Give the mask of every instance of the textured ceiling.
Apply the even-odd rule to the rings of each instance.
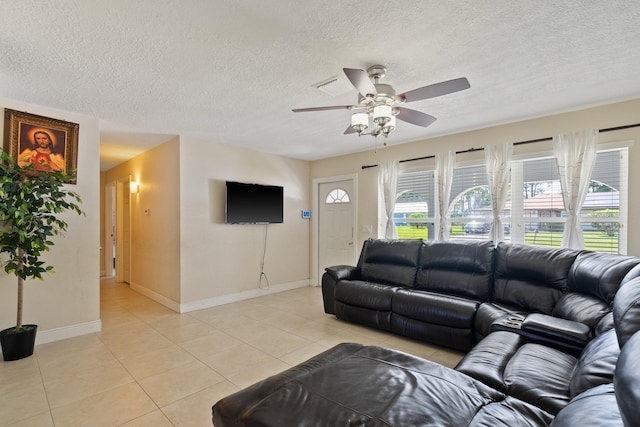
[[[235,0],[54,0],[0,0],[0,97],[96,116],[101,120],[101,169],[109,168],[147,148],[181,134],[302,159],[311,160],[373,148],[373,138],[342,134],[351,119],[347,110],[292,114],[291,108],[349,104],[357,102],[357,90],[333,97],[311,86],[342,71],[342,67],[363,68],[379,63],[389,68],[383,83],[392,84],[399,93],[439,81],[466,76],[472,88],[435,99],[414,102],[406,106],[432,115],[439,119],[427,129],[400,122],[387,143],[394,144],[640,97],[640,2],[572,0],[537,1],[493,0],[480,1],[298,0],[251,1]]]

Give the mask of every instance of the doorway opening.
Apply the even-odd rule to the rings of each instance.
[[[129,190],[131,181],[130,177],[125,177],[107,184],[105,190],[105,238],[104,238],[106,250],[104,255],[105,277],[114,277],[116,282],[130,283],[130,275],[131,211],[130,194]]]

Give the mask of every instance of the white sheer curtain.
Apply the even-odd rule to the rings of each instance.
[[[504,226],[500,214],[504,207],[507,197],[510,174],[510,166],[513,150],[513,143],[505,143],[492,145],[485,147],[485,164],[488,182],[491,198],[491,203],[493,218],[489,236],[496,246],[504,239]]]
[[[578,216],[587,193],[596,156],[596,149],[598,138],[598,131],[594,129],[584,130],[555,136],[553,140],[554,150],[556,157],[559,177],[567,219],[565,225],[562,242],[562,247],[574,249],[584,249],[583,235]]]
[[[386,219],[384,238],[389,239],[397,239],[397,233],[394,225],[393,214],[395,207],[398,176],[398,160],[393,160],[391,161],[381,162],[379,165],[378,184],[380,197],[384,204]]]
[[[435,202],[437,215],[436,220],[436,227],[437,231],[436,240],[445,241],[449,241],[448,213],[449,201],[453,177],[453,173],[455,162],[455,152],[451,150],[450,151],[436,154],[436,198]]]

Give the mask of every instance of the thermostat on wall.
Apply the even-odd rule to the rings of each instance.
[[[307,219],[309,219],[311,216],[311,212],[309,211],[304,210],[300,212],[302,213],[301,214],[302,218]]]

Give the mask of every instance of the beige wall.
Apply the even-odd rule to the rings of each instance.
[[[87,216],[80,216],[70,213],[65,213],[64,218],[69,224],[68,231],[63,235],[54,237],[55,244],[50,253],[45,254],[46,260],[55,267],[55,273],[46,276],[44,282],[27,282],[25,288],[24,323],[37,323],[39,327],[37,342],[45,342],[100,330],[99,295],[99,222],[100,218],[99,205],[99,131],[97,119],[81,115],[4,99],[0,99],[0,107],[8,108],[78,123],[79,128],[77,185],[69,185],[70,189],[77,192],[82,198],[82,208]],[[16,302],[16,276],[7,276],[2,269],[0,273],[0,330],[15,325]],[[4,127],[1,121],[0,128]]]
[[[255,296],[265,293],[259,289],[265,225],[224,225],[225,193],[225,180],[284,186],[285,206],[284,224],[268,224],[265,264],[264,270],[270,285],[270,290],[307,285],[309,280],[310,221],[301,217],[301,210],[310,208],[309,162],[267,154],[222,144],[185,137],[181,137],[180,151],[181,267],[182,301],[189,310],[202,306],[212,305],[229,300],[221,297]]]
[[[180,180],[179,138],[170,141],[153,148],[106,172],[104,179],[105,184],[128,178],[139,183],[139,193],[130,195],[131,238],[130,254],[131,264],[130,283],[133,288],[154,298],[177,310],[180,302]]]
[[[104,184],[128,177],[140,183],[140,193],[131,196],[131,287],[178,311],[187,311],[309,284],[310,221],[301,218],[301,211],[310,209],[309,176],[311,163],[187,137],[179,137],[146,152],[106,172],[102,180]],[[261,285],[270,289],[260,289],[260,277],[265,235],[265,225],[224,225],[225,180],[284,186],[285,197],[285,223],[268,225],[264,269],[266,276]]]
[[[361,170],[361,165],[374,164],[386,159],[404,159],[431,155],[443,149],[463,150],[496,142],[535,139],[587,127],[604,128],[640,122],[640,99],[621,103],[473,131],[313,162],[306,162],[191,138],[181,137],[155,148],[103,175],[103,183],[129,175],[141,184],[140,192],[131,198],[132,240],[131,283],[182,308],[191,309],[214,304],[232,298],[269,292],[258,289],[265,226],[224,225],[224,180],[233,180],[285,186],[285,224],[268,226],[265,270],[273,291],[309,283],[310,265],[310,222],[300,217],[300,210],[311,208],[310,183],[312,179],[357,173],[359,189],[358,212],[358,243],[371,236],[363,231],[363,225],[377,225],[377,168]],[[69,232],[56,238],[56,245],[46,257],[57,269],[42,282],[26,286],[25,321],[40,324],[39,343],[99,330],[99,295],[101,211],[102,185],[99,170],[99,126],[94,118],[0,98],[0,106],[79,123],[78,184],[72,188],[82,196],[86,218],[68,214]],[[630,151],[629,219],[640,216],[640,197],[634,189],[640,179],[640,127],[626,130],[600,134],[600,142],[637,141]],[[0,328],[15,325],[15,279],[0,272]],[[640,226],[633,219],[628,226],[629,253],[640,256]],[[550,151],[550,142],[516,147],[515,154]],[[459,162],[483,158],[483,152],[458,155]],[[402,167],[416,167],[419,162],[411,162]]]
[[[631,124],[640,123],[640,98],[631,101],[551,116],[441,137],[354,154],[316,161],[311,164],[311,179],[358,173],[358,241],[360,245],[367,237],[375,237],[378,222],[377,213],[377,168],[361,169],[362,165],[376,164],[382,161],[394,159],[401,160],[433,155],[440,151],[452,150],[461,151],[473,148],[481,148],[491,143],[516,142],[549,137],[559,133],[589,128],[603,129]],[[640,127],[600,134],[599,142],[635,141],[635,145],[629,151],[629,196],[628,253],[640,257],[640,224],[632,219],[640,217],[640,193],[633,190],[640,181]],[[514,147],[514,155],[528,153],[549,152],[553,149],[550,141]],[[457,155],[457,162],[465,162],[483,159],[484,153],[480,151]],[[424,165],[434,165],[433,160],[402,163],[401,168],[412,168]],[[370,234],[363,231],[366,225],[372,225],[374,233]],[[362,143],[361,139],[354,138],[353,143]],[[375,144],[372,138],[369,144]]]

